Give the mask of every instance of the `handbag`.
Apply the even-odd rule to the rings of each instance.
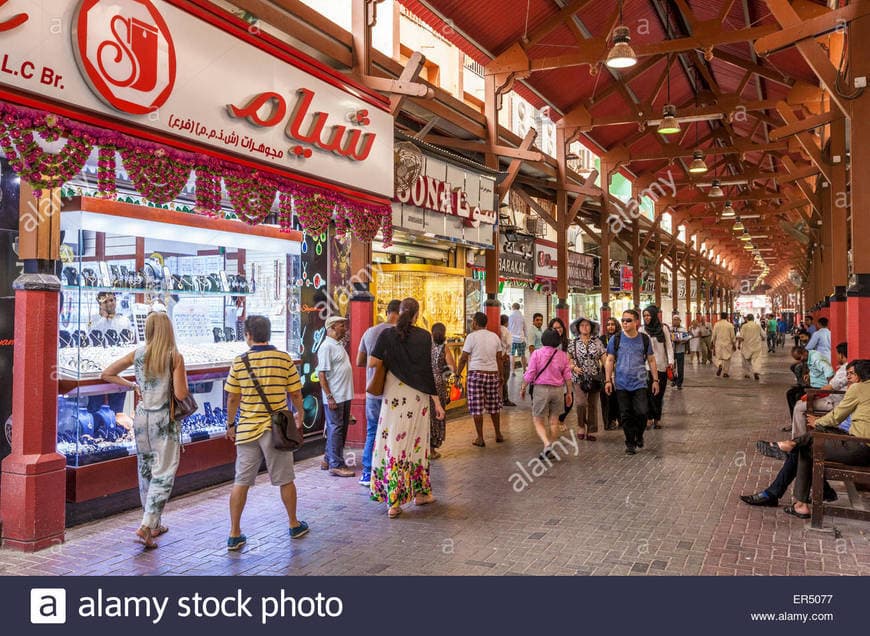
[[[556,354],[560,350],[556,349],[551,356],[546,365],[540,369],[533,380],[528,387],[529,391],[529,397],[533,398],[535,382],[540,376],[543,372],[549,366]]]
[[[257,391],[269,414],[271,419],[272,443],[276,450],[294,451],[302,447],[304,441],[301,431],[296,427],[294,418],[288,409],[275,410],[272,406],[251,367],[248,354],[242,354],[242,360],[254,387]]]
[[[669,381],[673,381],[675,378],[675,373],[673,367],[669,366],[667,369],[667,377]]]
[[[178,422],[196,412],[199,408],[197,403],[192,394],[189,392],[187,397],[181,400],[177,399],[175,394],[173,377],[174,375],[174,352],[170,357],[170,380],[169,384],[170,394],[169,408],[170,412],[170,421]]]

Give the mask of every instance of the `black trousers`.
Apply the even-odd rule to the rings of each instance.
[[[653,395],[652,390],[652,385],[653,379],[651,373],[648,373],[648,395],[649,397],[648,418],[657,421],[661,419],[663,407],[664,394],[667,387],[668,378],[666,371],[658,371],[659,391],[657,395]]]
[[[607,431],[611,422],[615,422],[618,424],[620,418],[619,407],[615,391],[608,396],[603,390],[600,396],[601,400],[601,404],[604,427]]]
[[[620,419],[625,437],[626,448],[636,448],[638,441],[642,442],[647,420],[649,405],[648,391],[644,388],[633,391],[615,390],[619,407]]]
[[[673,354],[675,357],[676,370],[677,374],[674,380],[675,386],[683,387],[685,358],[686,354],[683,352]]]
[[[812,438],[810,434],[806,434],[799,437],[794,440],[799,444],[788,455],[776,477],[769,487],[764,491],[769,495],[773,496],[779,499],[783,498],[788,488],[796,478],[798,470],[798,459],[801,446],[808,446],[812,444]],[[834,492],[831,486],[825,480],[824,485],[825,494],[829,495]]]

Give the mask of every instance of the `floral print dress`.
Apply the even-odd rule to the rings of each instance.
[[[165,374],[157,378],[146,378],[144,369],[145,347],[141,347],[134,352],[134,373],[141,392],[141,399],[137,407],[133,424],[137,451],[140,498],[144,511],[142,525],[154,529],[159,528],[162,513],[171,493],[180,458],[180,423],[170,420],[169,408],[170,388],[170,377],[168,367]]]
[[[385,502],[391,506],[398,506],[411,502],[415,496],[431,494],[429,463],[430,435],[430,396],[418,391],[402,382],[388,370],[386,377],[385,386],[373,453],[371,483],[371,498],[376,501]]]
[[[437,345],[433,343],[432,352],[432,361],[434,378],[437,391],[442,407],[446,407],[449,401],[448,397],[447,384],[444,378],[444,371],[447,367],[445,348],[445,344]],[[434,409],[430,409],[430,448],[437,449],[442,445],[446,437],[446,424],[444,419],[439,420],[436,416]]]

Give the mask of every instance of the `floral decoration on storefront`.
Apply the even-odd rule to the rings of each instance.
[[[82,170],[94,148],[98,146],[97,179],[98,196],[113,199],[117,197],[115,177],[117,165],[116,152],[120,155],[124,168],[137,191],[151,203],[161,205],[171,202],[180,194],[190,179],[191,171],[196,173],[196,213],[208,216],[221,216],[221,178],[224,183],[229,199],[238,218],[252,225],[261,223],[269,216],[277,194],[278,221],[283,231],[291,230],[294,213],[305,231],[310,234],[321,234],[333,220],[342,235],[349,229],[357,240],[369,243],[382,230],[384,245],[392,245],[392,212],[389,205],[369,205],[327,190],[304,185],[206,156],[182,151],[53,115],[0,102],[0,147],[16,173],[33,187],[35,196],[40,197],[43,190],[61,187]],[[64,147],[57,153],[45,152],[36,140],[36,134],[48,143],[66,139]]]

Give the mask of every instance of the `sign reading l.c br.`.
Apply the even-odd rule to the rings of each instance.
[[[176,57],[174,44],[166,22],[150,0],[81,0],[73,18],[72,39],[73,49],[81,72],[96,95],[110,106],[124,113],[140,115],[155,111],[166,102],[172,91],[176,76]]]

